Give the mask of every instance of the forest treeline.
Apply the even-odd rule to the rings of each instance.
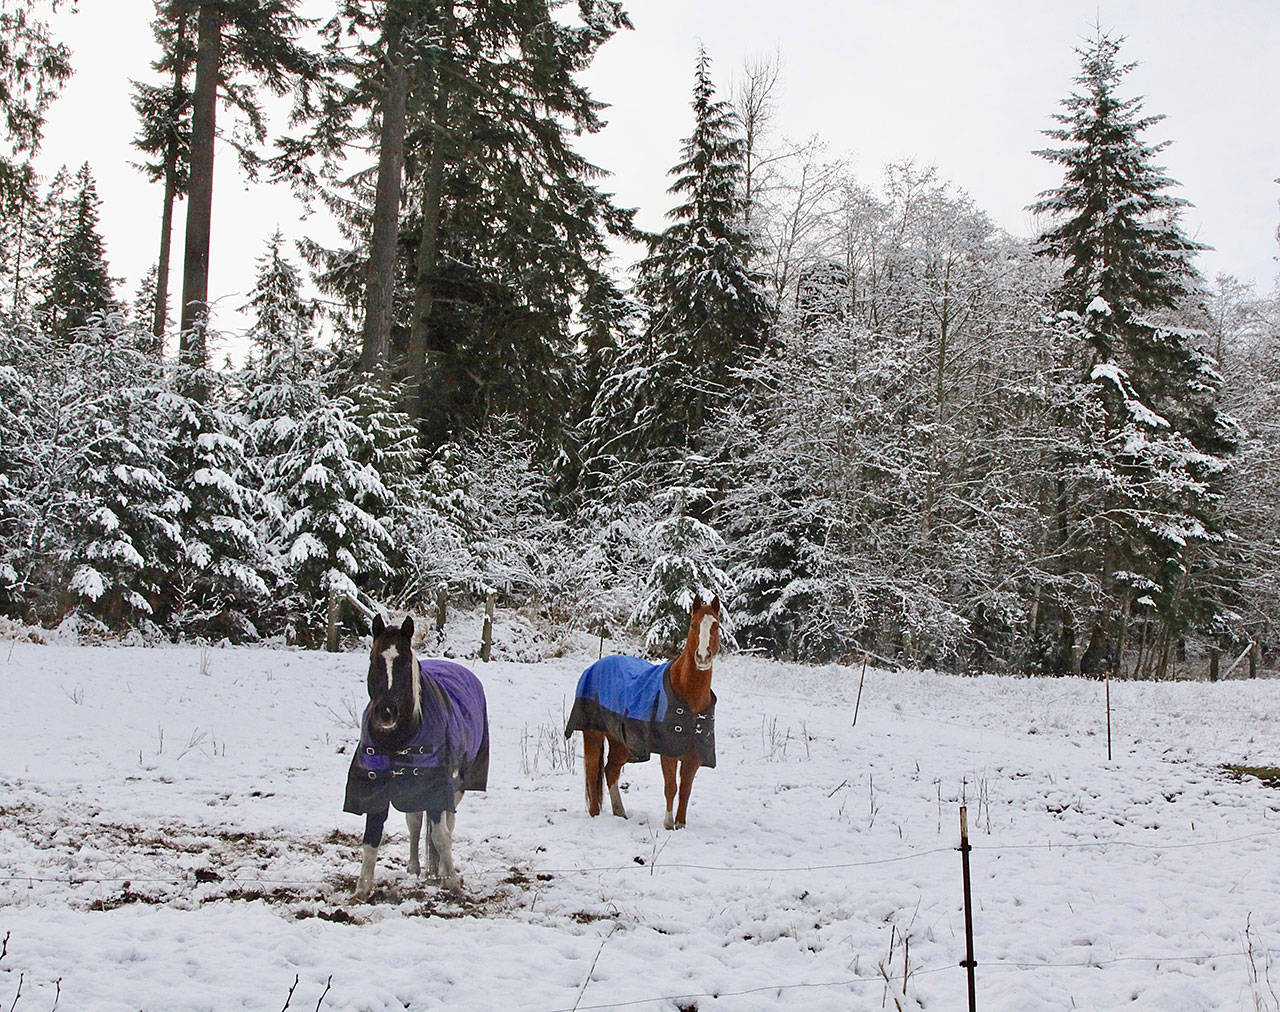
[[[773,114],[778,62],[748,64],[720,91],[706,52],[693,68],[688,135],[673,160],[667,228],[646,234],[608,192],[606,173],[574,151],[574,136],[603,129],[603,107],[581,80],[600,48],[631,23],[616,0],[335,0],[324,20],[302,18],[295,0],[156,0],[156,61],[133,85],[140,170],[156,183],[157,262],[137,293],[126,297],[108,267],[91,165],[39,179],[31,168],[45,115],[74,61],[48,30],[41,0],[16,0],[0,12],[0,98],[9,141],[0,154],[0,612],[20,621],[151,636],[320,643],[332,605],[354,595],[425,611],[439,592],[529,609],[564,627],[637,631],[655,653],[681,638],[692,593],[720,594],[737,647],[806,661],[876,655],[955,669],[1164,675],[1191,642],[1215,651],[1274,650],[1280,591],[1280,294],[1197,273],[1176,185],[1159,167],[1159,122],[1126,87],[1120,38],[1101,30],[1079,48],[1079,71],[1040,153],[1062,168],[1058,187],[1025,197],[1041,228],[1033,237],[1010,236],[933,168],[895,163],[875,185],[859,179],[819,139],[788,140]],[[248,184],[285,183],[340,225],[341,245],[274,236],[260,257],[242,366],[215,363],[207,328],[214,144],[232,142]],[[273,124],[260,102],[271,92],[291,106],[287,125]]]

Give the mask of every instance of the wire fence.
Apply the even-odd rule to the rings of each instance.
[[[810,990],[860,988],[870,985],[898,988],[918,978],[949,971],[962,972],[961,962],[918,967],[906,966],[902,972],[893,973],[880,962],[876,974],[821,981],[782,982],[729,991],[671,993],[600,1004],[580,1004],[594,972],[594,962],[579,992],[579,1004],[547,1012],[570,1012],[666,1003],[691,1003],[703,999],[721,999]],[[679,871],[762,874],[830,872],[896,864],[957,853],[956,845],[910,849],[883,857],[857,861],[769,866],[755,865],[724,865],[689,862],[632,862],[614,865],[527,868],[530,877]],[[206,883],[248,890],[253,888],[320,889],[333,887],[333,880],[263,877],[248,869],[218,869],[215,874],[204,868],[171,875],[56,875],[7,872],[0,874],[0,882],[81,885],[186,885]],[[1048,969],[1100,969],[1123,964],[1202,964],[1224,959],[1269,960],[1280,954],[1280,949],[1243,946],[1235,951],[1176,952],[1163,954],[1127,954],[1062,961],[996,958],[977,961],[980,972],[1009,972]],[[1280,837],[1280,829],[1206,840],[1161,844],[1124,840],[1105,840],[971,845],[975,853],[1082,850],[1135,849],[1151,852],[1175,852],[1213,848]],[[44,983],[61,985],[61,979]],[[612,932],[601,943],[602,951]]]
[[[606,865],[576,865],[564,867],[530,867],[525,871],[531,875],[613,874],[683,870],[723,873],[776,874],[847,870],[893,864],[958,852],[956,845],[909,849],[889,856],[864,860],[810,864],[764,865],[729,865],[657,860],[641,863],[635,861]],[[249,883],[298,888],[332,886],[331,879],[272,878],[255,874],[252,870],[218,867],[216,871],[217,878],[203,878],[211,869],[194,869],[170,875],[125,874],[109,875],[84,875],[72,872],[56,875],[15,872],[0,873],[2,882],[60,883],[70,885],[128,883],[177,885],[228,880],[241,884]],[[1124,840],[1056,841],[1050,839],[1035,843],[993,844],[971,844],[972,851],[985,853],[1117,848],[1161,852],[1205,849],[1258,840],[1280,838],[1280,828],[1235,836],[1178,843],[1152,843]]]

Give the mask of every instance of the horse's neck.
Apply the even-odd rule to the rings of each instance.
[[[673,689],[695,713],[702,713],[710,703],[711,697],[710,689],[712,669],[699,670],[694,662],[692,649],[687,646],[683,653],[670,664],[669,675]]]

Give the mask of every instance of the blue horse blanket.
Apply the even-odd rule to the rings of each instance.
[[[714,725],[715,695],[704,712],[694,714],[672,687],[669,675],[670,661],[654,664],[641,659],[622,655],[612,655],[596,661],[582,674],[577,684],[574,704],[566,723],[565,738],[578,730],[601,731],[624,744],[630,754],[629,761],[647,761],[653,753],[672,758],[681,757],[694,748],[703,766],[715,768]]]
[[[369,729],[370,706],[362,716],[360,741],[349,770],[343,811],[355,814],[386,812],[389,803],[401,812],[453,812],[458,791],[487,789],[489,742],[486,701],[480,681],[468,668],[444,659],[419,659],[422,721],[416,734],[403,748],[390,752],[375,745]]]

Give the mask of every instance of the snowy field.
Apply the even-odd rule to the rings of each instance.
[[[1276,764],[1280,682],[1113,684],[1115,759],[1107,762],[1101,682],[867,672],[857,726],[851,726],[859,671],[723,657],[716,669],[718,768],[698,774],[686,831],[663,831],[660,765],[655,761],[624,770],[629,820],[585,816],[580,758],[565,752],[560,731],[576,677],[590,657],[473,665],[488,688],[493,749],[489,792],[464,799],[453,850],[466,886],[460,901],[407,877],[404,820],[390,819],[372,903],[351,903],[362,819],[340,812],[355,716],[363,705],[365,656],[245,649],[71,647],[0,642],[0,1007],[35,1010],[337,1009],[964,1009],[966,988],[957,807],[967,800],[972,831],[978,1004],[985,1009],[1277,1009],[1269,950],[1280,950],[1280,791],[1221,773],[1218,763]]]

